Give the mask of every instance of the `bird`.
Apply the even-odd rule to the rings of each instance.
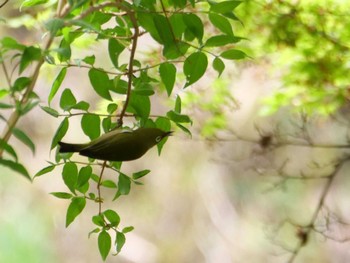
[[[141,127],[135,130],[126,130],[116,129],[104,134],[97,138],[87,143],[80,144],[66,143],[62,141],[58,142],[59,146],[59,152],[61,153],[78,152],[80,155],[96,159],[108,161],[129,161],[137,159],[141,157],[151,148],[157,144],[163,139],[173,134],[173,131],[164,131],[158,128]]]

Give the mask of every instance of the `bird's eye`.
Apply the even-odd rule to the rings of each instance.
[[[163,136],[157,136],[159,137],[155,137],[157,138],[155,139],[157,143],[161,141],[162,137]]]

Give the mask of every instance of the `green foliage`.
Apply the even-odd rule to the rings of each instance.
[[[271,96],[265,100],[264,114],[270,114],[275,112],[283,106],[289,106],[298,111],[310,114],[320,114],[327,115],[333,113],[349,101],[348,85],[350,78],[348,73],[348,59],[350,52],[348,44],[350,37],[347,29],[350,25],[350,20],[345,11],[349,9],[350,5],[349,1],[263,1],[259,4],[252,0],[248,0],[243,3],[238,11],[240,15],[246,17],[246,19],[260,22],[247,24],[244,30],[255,37],[255,41],[250,41],[247,45],[255,58],[264,57],[274,70],[274,74],[281,76],[282,83],[279,89]]]
[[[132,184],[139,185],[145,176],[151,172],[148,168],[127,175],[121,171],[121,163],[111,162],[102,164],[91,159],[85,162],[76,162],[72,153],[59,154],[56,147],[69,131],[69,123],[78,121],[76,116],[81,116],[81,131],[92,140],[101,136],[101,126],[104,132],[123,127],[125,118],[136,127],[142,126],[157,127],[168,132],[176,127],[191,135],[192,118],[187,114],[178,92],[181,87],[189,89],[197,84],[210,69],[210,62],[219,76],[225,71],[224,59],[235,60],[248,57],[244,52],[236,49],[234,45],[243,39],[235,35],[232,24],[238,20],[234,12],[240,1],[151,1],[147,0],[133,1],[70,1],[68,5],[61,10],[61,5],[41,0],[27,0],[22,3],[22,7],[29,11],[24,21],[31,22],[27,29],[40,31],[45,24],[47,42],[42,46],[18,43],[14,38],[6,37],[0,40],[0,62],[5,72],[5,83],[0,91],[0,109],[14,111],[7,120],[1,113],[1,121],[7,122],[0,145],[0,157],[6,154],[5,158],[0,158],[0,163],[30,179],[27,169],[17,161],[21,158],[8,141],[12,134],[35,153],[35,143],[25,132],[17,128],[17,121],[41,102],[40,108],[52,117],[59,118],[61,122],[52,137],[50,149],[56,149],[55,162],[50,163],[35,174],[34,178],[62,169],[62,180],[70,192],[52,192],[53,197],[70,200],[66,216],[67,228],[83,211],[88,200],[97,204],[99,213],[91,218],[96,228],[91,231],[89,235],[98,234],[98,246],[102,259],[106,259],[112,248],[112,230],[115,234],[114,248],[119,254],[126,241],[125,234],[133,230],[132,226],[121,228],[119,215],[116,211],[109,209],[102,211],[103,202],[102,189],[106,188],[115,191],[114,199],[130,194]],[[83,89],[91,89],[101,101],[106,101],[104,108],[97,112],[87,101],[79,101],[80,83],[76,83],[65,86],[72,67],[85,69],[80,77],[88,79],[91,85]],[[56,74],[46,98],[42,98],[35,94],[34,89],[44,63],[50,64],[50,69],[55,68]],[[144,34],[148,34],[154,41],[154,45],[146,56],[141,56],[138,50],[142,42],[138,39]],[[154,110],[159,107],[153,107],[154,97],[167,102],[166,114],[160,114]],[[105,168],[119,175],[116,179],[102,179]],[[163,139],[157,146],[159,155],[167,140]],[[91,54],[91,50],[95,50],[103,46],[109,47],[95,54]],[[105,57],[109,58],[110,64],[99,64]],[[102,170],[96,175],[93,170],[92,165]],[[82,42],[87,53],[78,51]],[[6,74],[17,69],[18,76]],[[10,65],[18,65],[18,68],[9,69]],[[59,101],[59,108],[56,108],[55,100]],[[95,186],[90,188],[91,183],[97,185],[97,192]],[[48,20],[38,22],[39,18]]]

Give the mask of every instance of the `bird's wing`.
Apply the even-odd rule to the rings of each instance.
[[[80,150],[83,151],[87,150],[93,152],[102,151],[107,148],[111,145],[115,145],[117,141],[121,142],[130,137],[133,131],[131,130],[114,130],[105,134],[104,134],[95,140],[91,142],[88,146]]]

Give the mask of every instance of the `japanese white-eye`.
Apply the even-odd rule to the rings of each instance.
[[[172,131],[166,132],[157,128],[139,128],[135,130],[113,130],[88,143],[82,144],[73,144],[61,142],[57,143],[60,145],[59,151],[60,153],[77,152],[81,155],[97,159],[109,161],[128,161],[137,159],[144,155],[148,150],[160,142],[164,138],[172,134]]]

